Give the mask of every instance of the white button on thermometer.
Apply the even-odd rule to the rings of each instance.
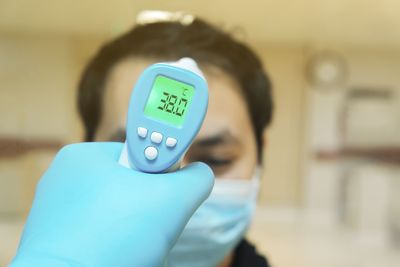
[[[124,166],[144,172],[155,173],[172,171],[180,167],[180,162],[199,130],[206,114],[208,103],[208,87],[203,74],[193,59],[189,58],[183,58],[176,62],[168,63],[159,63],[152,65],[146,69],[139,78],[131,95],[127,119],[127,128],[126,141],[119,162]]]

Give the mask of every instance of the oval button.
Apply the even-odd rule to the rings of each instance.
[[[163,139],[163,135],[161,133],[157,132],[153,132],[151,135],[151,140],[152,142],[157,144],[161,143],[162,139]]]
[[[175,146],[177,142],[178,141],[174,138],[170,137],[168,137],[166,141],[166,146],[171,148]]]

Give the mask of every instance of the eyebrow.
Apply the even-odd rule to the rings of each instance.
[[[239,143],[238,139],[231,134],[230,132],[225,130],[226,131],[220,132],[211,136],[202,138],[195,141],[194,141],[193,145],[196,146],[213,146],[221,144],[235,144]]]

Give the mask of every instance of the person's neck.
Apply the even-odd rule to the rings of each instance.
[[[229,254],[224,258],[224,260],[217,266],[220,267],[230,267],[232,265],[233,259],[233,252]]]

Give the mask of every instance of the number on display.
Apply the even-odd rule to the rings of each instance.
[[[163,95],[160,101],[161,102],[157,109],[159,109],[166,112],[174,114],[178,116],[182,116],[184,114],[187,104],[187,99],[183,98],[179,98],[179,97],[173,94],[171,94],[167,92],[163,92]]]

